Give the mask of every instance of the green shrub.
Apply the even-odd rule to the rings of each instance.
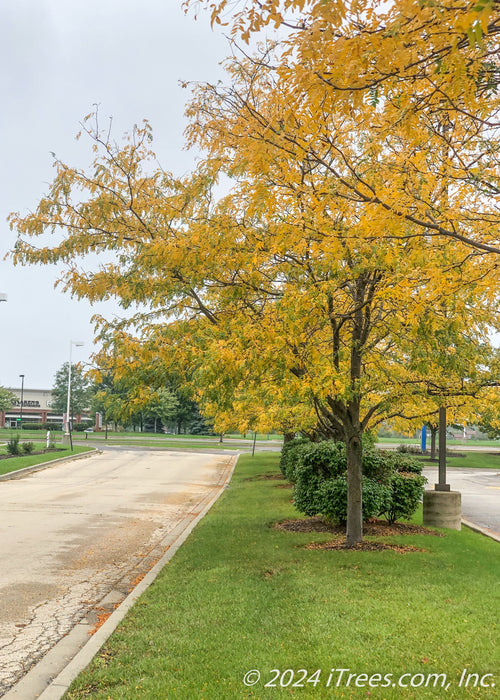
[[[370,430],[364,432],[362,436],[362,440],[363,450],[374,450],[378,437],[376,430]]]
[[[417,445],[405,444],[401,444],[397,447],[397,451],[398,453],[409,454],[422,454],[422,452],[421,447]]]
[[[25,430],[40,430],[43,428],[43,424],[41,423],[30,422],[26,422],[22,424],[22,429]]]
[[[395,468],[393,461],[390,454],[376,449],[363,451],[362,470],[363,476],[388,486],[391,482],[391,478]]]
[[[283,461],[282,470],[286,478],[294,484],[293,495],[295,507],[302,513],[309,516],[320,514],[340,522],[345,522],[347,515],[347,462],[345,444],[326,441],[316,443],[302,440],[294,445],[292,440]],[[367,449],[363,454],[363,518],[365,519],[383,514],[391,523],[400,518],[409,518],[415,511],[421,498],[425,479],[421,475],[422,463],[409,455]]]
[[[384,454],[389,463],[392,465],[394,471],[408,473],[421,474],[423,463],[411,455],[394,452],[385,452]]]
[[[310,468],[305,469],[298,467],[295,473],[295,480],[293,488],[293,499],[295,507],[302,513],[309,516],[315,515],[321,512],[319,497],[319,493],[321,486],[326,481],[318,475],[314,473]]]
[[[424,492],[424,485],[427,481],[426,477],[419,474],[408,472],[406,473],[397,471],[393,474],[391,482],[391,497],[387,508],[380,511],[380,514],[385,516],[389,522],[392,523],[399,519],[410,519],[414,512],[415,512]]]
[[[17,434],[16,436],[12,438],[7,442],[6,447],[7,453],[13,456],[19,455],[21,453],[19,445],[19,437]]]
[[[35,446],[33,442],[29,441],[31,442],[24,442],[21,444],[22,450],[24,454],[31,454],[34,450]]]
[[[284,477],[292,483],[296,483],[296,470],[299,465],[310,467],[313,473],[320,475],[325,479],[342,475],[347,469],[347,461],[345,444],[341,442],[327,441],[313,443],[303,438],[298,438],[283,445],[280,462],[280,467]],[[378,482],[389,485],[394,471],[405,472],[420,474],[422,470],[422,463],[410,455],[368,448],[363,450],[363,475]]]
[[[299,465],[295,470],[302,469],[309,470],[323,479],[333,478],[344,474],[347,468],[347,461],[345,444],[342,442],[336,442],[331,440],[314,443],[310,443],[300,448],[300,454]]]
[[[347,467],[345,445],[341,442],[335,442],[331,440],[314,443],[303,440],[289,450],[286,457],[284,476],[292,483],[296,483],[299,478],[304,479],[308,474],[315,475],[321,479],[336,477],[344,473]]]
[[[285,443],[282,448],[281,453],[279,466],[283,475],[287,480],[292,481],[293,472],[299,457],[300,452],[298,449],[301,445],[310,444],[310,441],[306,438],[298,437]]]
[[[339,477],[334,479],[329,479],[322,482],[315,497],[317,512],[340,523],[345,523],[347,519],[347,477]],[[362,487],[363,491],[362,508],[363,520],[373,517],[386,510],[390,504],[391,494],[391,488],[363,476]]]

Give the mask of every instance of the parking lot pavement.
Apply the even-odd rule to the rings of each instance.
[[[85,459],[57,465],[28,476],[0,483],[0,654],[0,695],[6,692],[57,642],[82,620],[89,620],[88,631],[119,602],[164,553],[169,533],[188,516],[195,514],[209,495],[220,489],[220,481],[234,457],[195,453],[125,450],[109,450]],[[108,599],[110,609],[99,609],[102,599]]]
[[[487,470],[466,468],[451,468],[447,467],[447,480],[452,490],[462,492],[462,516],[478,526],[487,529],[500,536],[500,470],[492,469]],[[438,479],[437,467],[427,467],[422,471],[429,481],[426,487],[431,490]]]

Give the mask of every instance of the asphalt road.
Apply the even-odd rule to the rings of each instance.
[[[161,452],[136,449],[108,450],[88,458],[60,464],[24,477],[0,483],[0,676],[0,696],[4,693],[63,636],[86,616],[94,623],[113,609],[113,602],[119,603],[168,548],[162,542],[172,530],[190,516],[196,515],[204,501],[221,488],[218,484],[234,457],[199,453]],[[99,606],[106,597],[110,600],[109,611]]]
[[[462,492],[462,516],[477,525],[487,529],[500,536],[500,470],[492,469],[484,470],[480,469],[452,468],[447,467],[447,482],[452,490]],[[438,480],[438,473],[437,468],[432,467],[422,470],[429,481],[425,488],[433,489]]]

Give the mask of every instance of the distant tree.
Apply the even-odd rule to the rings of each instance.
[[[16,399],[15,395],[10,391],[4,387],[0,387],[0,410],[6,410],[12,406],[12,402]]]
[[[75,416],[91,409],[90,408],[92,397],[95,392],[95,386],[85,376],[81,368],[76,364],[71,366],[71,411]],[[68,384],[68,373],[69,363],[66,361],[56,373],[52,390],[52,410],[65,412],[67,406]]]
[[[151,394],[150,403],[145,405],[143,413],[145,422],[149,422],[153,421],[153,431],[157,433],[158,424],[165,425],[173,420],[179,407],[179,403],[176,395],[173,391],[166,387],[162,387]]]
[[[498,395],[488,397],[490,400],[484,407],[478,419],[477,424],[481,431],[486,434],[489,439],[496,439],[500,438],[500,397]]]

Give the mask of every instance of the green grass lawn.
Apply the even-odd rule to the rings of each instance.
[[[447,456],[446,464],[448,468],[460,467],[484,469],[500,469],[500,453],[475,452],[471,451],[464,453],[459,457],[451,456]],[[426,460],[423,460],[426,467],[437,466],[438,462],[430,462]]]
[[[283,482],[258,478],[263,473],[276,472],[278,455],[241,456],[231,485],[138,602],[89,667],[72,685],[66,700],[89,698],[106,700],[165,699],[208,700],[289,697],[320,698],[475,698],[498,697],[497,688],[457,688],[461,673],[496,674],[483,681],[500,683],[499,613],[500,607],[500,544],[467,530],[446,532],[444,537],[427,536],[393,537],[390,541],[414,545],[425,550],[403,554],[392,551],[365,552],[304,549],[304,544],[329,540],[328,533],[283,532],[272,527],[276,521],[298,516],[290,502],[291,491],[278,486]],[[447,674],[448,692],[439,687],[424,686],[429,674]],[[253,669],[260,670],[261,680],[250,688],[243,685],[244,674]],[[351,674],[366,674],[346,684],[346,671],[339,682],[339,672],[331,669],[349,669]],[[409,685],[411,676],[416,687],[391,687],[405,673],[402,682]],[[274,687],[264,687],[280,672]]]
[[[500,448],[500,440],[490,440],[486,439],[478,440],[465,439],[456,438],[452,439],[448,437],[447,442],[448,448],[456,446],[470,446]],[[390,437],[377,438],[376,442],[380,444],[386,443],[389,444],[405,444],[420,445],[420,438],[410,438],[402,437],[404,438]],[[427,450],[430,446],[430,439],[428,435],[427,442]],[[435,444],[439,445],[439,440],[437,439]]]
[[[206,449],[215,450],[236,450],[241,449],[252,450],[252,443],[242,446],[233,444],[223,443],[221,444],[215,441],[195,441],[187,440],[179,441],[164,439],[157,440],[139,439],[131,441],[118,438],[110,438],[103,444],[108,445],[119,445],[125,447],[149,447],[159,449],[173,449],[181,451],[184,449],[192,449],[201,450]],[[91,435],[88,439],[88,443],[100,444],[100,442],[94,441]],[[76,437],[74,440],[80,442]]]
[[[39,455],[27,455],[0,460],[0,475],[5,474],[25,468],[48,462],[65,457],[89,451],[89,448],[77,446],[74,446],[73,453],[69,447],[67,448],[56,452]],[[5,447],[0,453],[5,455]]]

